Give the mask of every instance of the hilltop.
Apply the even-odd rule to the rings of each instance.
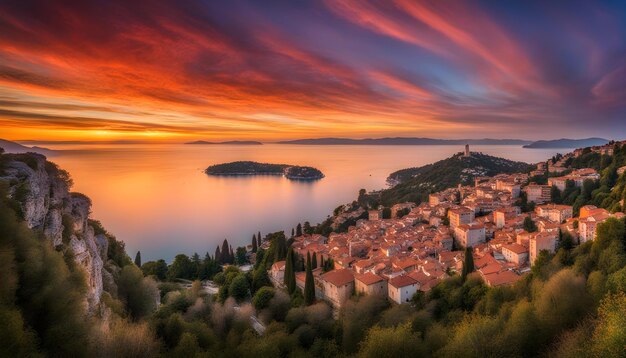
[[[44,155],[50,155],[54,153],[52,150],[45,148],[34,146],[30,147],[22,145],[16,142],[0,139],[0,148],[4,149],[6,153],[36,153]]]
[[[410,201],[418,203],[426,198],[429,193],[462,184],[470,184],[476,176],[491,176],[501,173],[527,172],[532,168],[528,163],[513,161],[480,153],[472,152],[467,158],[462,153],[458,153],[449,158],[424,166],[404,169],[391,173],[386,181],[394,187],[380,191],[381,202],[386,205],[401,202]]]
[[[572,139],[568,139],[562,138],[563,139],[551,140],[540,140],[524,146],[524,148],[580,148],[596,146],[600,146],[609,143],[609,140],[601,138]]]

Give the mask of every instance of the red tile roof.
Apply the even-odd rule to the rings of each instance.
[[[361,274],[357,274],[355,275],[355,279],[361,282],[366,285],[370,285],[384,280],[383,278],[377,275],[370,272],[366,272],[368,273]]]
[[[330,271],[320,276],[325,281],[338,287],[342,286],[354,281],[354,275],[351,270],[347,269],[339,269],[337,270]]]
[[[389,280],[389,285],[390,285],[396,288],[400,288],[416,284],[417,282],[416,280],[407,275],[402,275],[393,278]]]

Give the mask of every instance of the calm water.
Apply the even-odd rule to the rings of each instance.
[[[227,238],[233,246],[248,244],[254,232],[290,231],[299,222],[309,221],[315,223],[325,219],[336,206],[356,199],[360,187],[369,190],[384,188],[387,174],[399,169],[427,164],[445,158],[463,149],[457,146],[312,146],[268,144],[260,146],[200,146],[171,144],[147,145],[45,145],[53,149],[62,149],[61,154],[51,159],[70,172],[75,182],[73,190],[87,194],[93,201],[93,217],[101,221],[108,230],[126,243],[127,250],[131,256],[141,249],[143,261],[165,258],[168,262],[178,253],[213,253],[217,244]],[[327,177],[317,182],[298,182],[279,177],[210,177],[201,172],[206,166],[238,160],[245,160],[313,166],[323,171]],[[516,160],[538,162],[556,154],[555,150],[524,149],[517,146],[473,146],[472,150]]]

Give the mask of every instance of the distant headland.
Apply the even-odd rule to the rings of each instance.
[[[283,164],[277,164],[261,163],[250,161],[237,161],[233,162],[220,164],[209,166],[205,171],[206,175],[219,176],[239,176],[262,175],[280,175],[292,180],[316,180],[321,179],[325,176],[320,170],[312,167],[304,166],[298,166]]]
[[[428,138],[406,137],[394,137],[392,138],[369,138],[361,139],[339,138],[321,138],[305,139],[282,141],[276,143],[281,144],[321,145],[462,145],[466,144],[477,145],[524,145],[532,143],[531,141],[516,139],[491,139],[487,138],[481,139],[440,139]]]
[[[598,146],[604,145],[610,142],[609,140],[601,138],[572,139],[564,139],[550,140],[540,140],[524,146],[524,148],[580,148]]]
[[[183,144],[202,145],[262,145],[262,143],[257,141],[230,141],[216,142],[212,142],[200,140],[197,141],[187,142]]]

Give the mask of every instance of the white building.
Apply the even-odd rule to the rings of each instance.
[[[402,275],[393,278],[389,280],[388,285],[388,290],[389,298],[396,303],[401,304],[408,303],[417,291],[418,287],[418,282],[412,278],[407,275]]]

